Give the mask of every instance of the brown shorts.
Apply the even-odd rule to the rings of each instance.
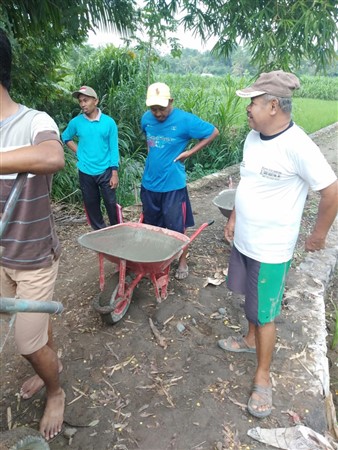
[[[0,297],[15,298],[30,300],[52,300],[56,278],[58,272],[59,260],[53,262],[51,267],[34,270],[18,270],[0,267]],[[49,314],[43,313],[17,313],[15,320],[15,340],[20,354],[25,355],[29,355],[42,348],[48,341],[48,336]]]

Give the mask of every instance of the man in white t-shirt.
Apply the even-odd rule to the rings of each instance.
[[[285,281],[299,232],[300,224],[307,193],[309,188],[320,193],[320,199],[317,219],[313,230],[305,242],[305,251],[316,251],[324,248],[327,234],[337,214],[338,204],[337,177],[316,145],[291,119],[292,93],[301,86],[296,75],[279,70],[261,74],[252,86],[236,91],[238,96],[252,99],[247,108],[248,123],[252,129],[245,141],[240,171],[241,179],[236,192],[235,208],[225,228],[225,238],[233,243],[228,272],[228,288],[234,292],[245,295],[245,312],[248,323],[248,333],[242,337],[231,336],[217,343],[224,351],[257,353],[257,367],[254,378],[254,385],[248,404],[248,412],[259,419],[268,416],[272,408],[272,391],[270,377],[270,368],[276,337],[275,319],[280,313]]]

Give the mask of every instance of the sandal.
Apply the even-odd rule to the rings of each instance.
[[[189,271],[188,267],[185,268],[187,269],[184,269],[178,268],[175,273],[175,278],[179,280],[180,280],[184,279],[188,277]]]
[[[270,386],[265,387],[255,384],[254,384],[250,398],[248,402],[247,408],[249,413],[253,416],[259,418],[264,418],[270,415],[272,410],[272,387]],[[253,398],[252,393],[257,393],[259,398]],[[263,407],[267,405],[267,409],[260,411],[259,408]]]
[[[218,346],[224,350],[226,351],[235,352],[241,352],[256,353],[256,348],[254,347],[250,347],[247,343],[243,336],[231,336],[226,339],[219,340],[218,342]]]

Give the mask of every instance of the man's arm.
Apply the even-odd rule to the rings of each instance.
[[[111,178],[109,183],[112,189],[114,189],[118,187],[119,181],[118,174],[118,170],[115,168],[113,168]]]
[[[315,225],[311,235],[308,236],[305,242],[305,251],[316,251],[325,248],[325,242],[327,234],[336,217],[338,209],[338,183],[337,179],[334,183],[320,191],[321,198],[319,204],[317,217]]]
[[[182,152],[174,161],[174,162],[179,161],[179,160],[183,162],[186,159],[199,151],[211,143],[219,134],[219,130],[215,127],[213,132],[208,138],[202,139],[197,142],[195,146],[194,146],[189,150]]]
[[[235,227],[236,215],[235,206],[225,226],[224,231],[224,235],[226,240],[230,243],[233,241],[234,237],[234,231]]]
[[[70,140],[65,142],[66,146],[76,154],[77,150],[77,144],[72,140]]]
[[[49,174],[54,173],[63,168],[65,164],[63,147],[58,140],[47,140],[35,145],[23,147],[14,150],[1,153],[0,160],[0,174],[6,174],[26,172],[36,174]]]

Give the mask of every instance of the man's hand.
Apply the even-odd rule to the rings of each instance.
[[[114,171],[113,169],[112,174],[110,181],[110,185],[112,189],[113,189],[117,188],[119,183],[118,173],[115,169]]]
[[[305,250],[311,252],[323,249],[325,248],[325,238],[318,236],[317,237],[315,233],[312,233],[311,235],[306,238],[305,245]]]
[[[233,241],[234,237],[235,222],[236,218],[236,213],[234,208],[225,226],[224,231],[224,236],[226,240],[230,243]]]
[[[190,152],[189,151],[185,151],[183,152],[179,155],[177,157],[174,161],[174,162],[181,161],[183,164],[185,160],[190,156]]]
[[[226,240],[230,243],[233,241],[234,237],[234,227],[229,220],[225,226],[224,231],[224,236]]]
[[[317,251],[325,248],[325,240],[330,228],[336,217],[338,210],[338,182],[337,180],[327,187],[319,191],[321,196],[318,208],[318,212],[316,222],[313,231],[307,238],[305,242],[305,251]]]

